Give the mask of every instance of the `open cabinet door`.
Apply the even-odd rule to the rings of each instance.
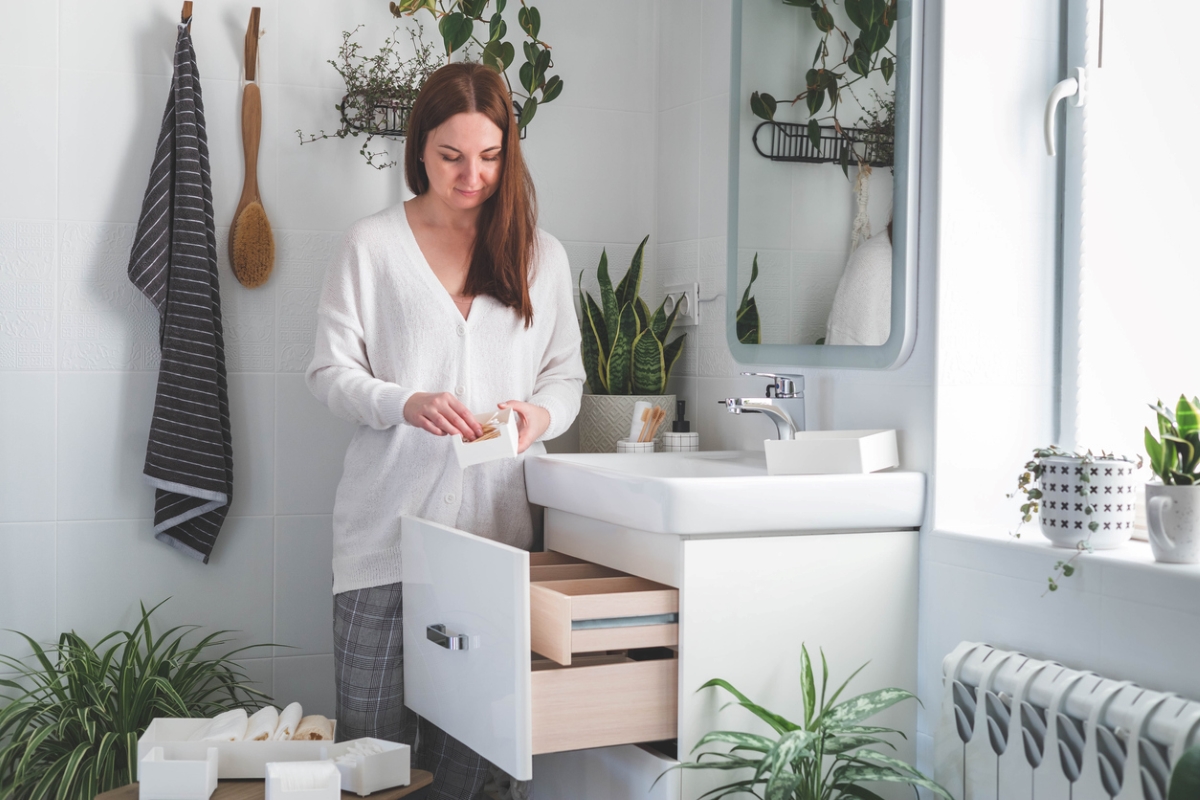
[[[404,517],[401,522],[403,573],[404,704],[516,778],[532,779],[532,763],[529,553],[426,520]]]

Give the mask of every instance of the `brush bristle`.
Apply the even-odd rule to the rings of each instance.
[[[268,218],[261,203],[255,201],[246,206],[236,219],[234,227],[231,251],[232,269],[239,282],[248,288],[255,288],[264,284],[272,272],[275,254],[275,245]]]

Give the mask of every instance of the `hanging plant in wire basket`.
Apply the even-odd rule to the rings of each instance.
[[[405,59],[399,51],[401,28],[396,28],[374,55],[362,55],[362,45],[354,39],[363,26],[342,33],[342,40],[337,59],[328,61],[345,81],[346,93],[334,107],[340,114],[340,127],[332,133],[321,130],[319,134],[306,136],[302,131],[296,130],[302,144],[328,139],[366,136],[359,151],[369,166],[382,169],[392,166],[397,162],[387,159],[387,151],[373,151],[370,147],[375,136],[402,138],[407,128],[408,116],[418,93],[430,75],[446,62],[434,45],[423,41],[424,28],[419,23],[415,30],[407,29],[414,55]]]
[[[553,65],[550,45],[540,39],[541,19],[539,10],[522,2],[516,19],[527,40],[522,44],[525,61],[518,71],[520,86],[515,89],[507,73],[516,56],[515,46],[506,39],[508,29],[502,15],[508,0],[496,0],[493,12],[491,0],[406,0],[388,3],[394,17],[412,17],[424,9],[436,19],[444,48],[424,42],[424,28],[415,18],[416,30],[407,29],[414,55],[406,58],[399,53],[399,27],[387,38],[377,55],[363,55],[361,45],[353,39],[362,26],[344,33],[337,59],[328,61],[345,81],[347,93],[335,107],[341,116],[338,130],[311,135],[296,130],[302,144],[330,138],[366,137],[359,151],[370,166],[381,169],[395,165],[385,152],[370,150],[373,137],[401,138],[406,134],[408,117],[419,91],[430,75],[458,51],[468,60],[478,60],[503,76],[512,97],[521,139],[540,105],[551,102],[561,94],[564,83],[558,75],[546,76]]]

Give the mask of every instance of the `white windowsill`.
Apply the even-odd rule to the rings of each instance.
[[[1177,565],[1155,562],[1147,542],[1132,540],[1118,549],[1080,553],[1073,563],[1078,568],[1072,577],[1059,579],[1060,590],[1052,594],[1081,593],[1122,598],[1192,613],[1200,612],[1200,565]],[[974,528],[959,526],[952,530],[935,529],[924,538],[923,555],[932,561],[1028,580],[1045,588],[1056,561],[1070,559],[1076,551],[1051,545],[1034,523],[1023,525],[1020,539],[1012,537],[1007,530],[986,526]]]

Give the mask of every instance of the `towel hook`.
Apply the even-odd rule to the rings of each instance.
[[[193,3],[189,0],[185,0],[182,5],[181,18],[181,23],[189,27],[192,15],[192,9]]]

